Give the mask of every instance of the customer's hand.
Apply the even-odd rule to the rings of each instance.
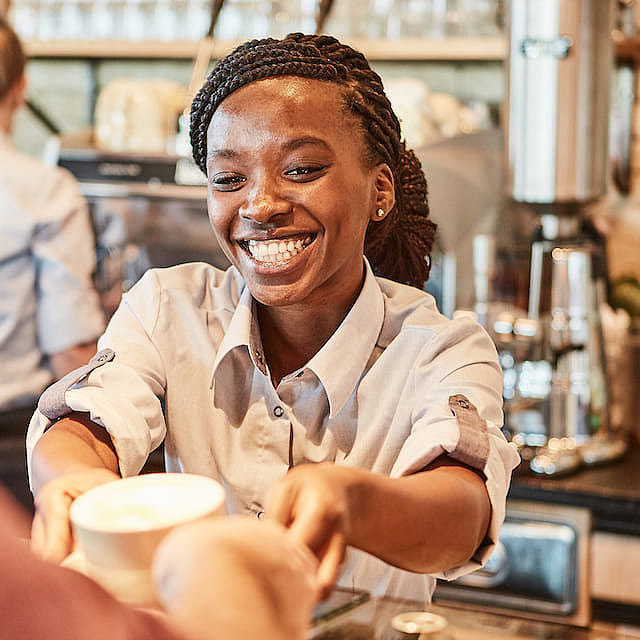
[[[349,470],[330,463],[301,465],[293,468],[280,480],[274,484],[269,493],[265,512],[267,517],[276,521],[287,527],[294,538],[308,546],[319,560],[318,578],[322,599],[326,598],[334,587],[340,565],[343,561],[350,530],[347,487],[349,486]]]
[[[69,515],[69,511],[72,501],[83,493],[92,488],[113,480],[117,480],[121,477],[110,470],[98,468],[89,468],[85,470],[67,473],[47,483],[40,489],[35,498],[35,513],[32,525],[31,536],[31,549],[42,558],[49,561],[59,563],[72,551],[73,540]]]
[[[208,519],[180,527],[169,534],[162,542],[155,555],[153,566],[154,582],[158,598],[178,628],[191,637],[204,640],[212,638],[254,640],[302,640],[309,629],[313,608],[317,600],[316,560],[305,546],[295,541],[280,524],[241,516],[228,516]]]

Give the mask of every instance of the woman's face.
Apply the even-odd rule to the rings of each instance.
[[[234,92],[222,102],[212,118],[207,137],[208,201],[209,216],[218,241],[230,260],[242,274],[255,298],[266,306],[303,305],[320,309],[317,303],[349,305],[358,293],[363,277],[363,249],[366,227],[380,205],[387,212],[393,204],[393,178],[387,166],[366,167],[364,137],[357,119],[345,111],[339,87],[332,83],[293,77],[257,80]]]

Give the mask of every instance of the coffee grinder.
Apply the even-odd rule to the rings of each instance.
[[[613,0],[511,0],[508,16],[509,50],[507,61],[507,98],[505,111],[508,197],[530,209],[537,221],[531,249],[528,315],[513,322],[508,331],[510,344],[498,344],[503,360],[507,354],[513,363],[511,397],[505,394],[505,409],[510,437],[527,451],[531,470],[542,475],[556,475],[574,470],[581,465],[612,460],[624,452],[625,442],[612,436],[609,428],[605,360],[599,308],[606,300],[607,277],[604,241],[585,214],[585,206],[603,196],[607,186],[609,98],[613,58],[611,34],[615,8]]]

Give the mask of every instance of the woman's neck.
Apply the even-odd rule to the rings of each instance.
[[[257,310],[263,348],[275,387],[283,377],[304,365],[315,355],[330,338],[344,319],[358,296],[359,290],[352,298],[340,306],[319,303],[310,310],[307,304],[302,308],[295,305],[283,307],[267,307],[258,303]]]

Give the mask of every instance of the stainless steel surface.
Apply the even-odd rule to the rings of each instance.
[[[491,612],[462,608],[456,605],[422,604],[414,602],[381,598],[373,598],[363,605],[314,628],[307,637],[319,640],[424,640],[416,634],[408,634],[393,629],[391,622],[396,615],[423,609],[430,613],[444,617],[449,623],[444,632],[449,640],[609,640],[633,637],[637,637],[602,628],[594,630],[553,622],[527,620],[508,614],[496,614]]]
[[[524,318],[499,316],[494,324],[493,331],[503,367],[506,425],[513,441],[520,446],[541,447],[540,457],[531,464],[534,471],[546,475],[567,473],[596,459],[603,461],[608,453],[600,446],[609,432],[608,387],[605,372],[605,354],[600,309],[606,298],[606,282],[604,248],[597,237],[584,232],[571,237],[538,240],[532,243],[528,317]],[[587,443],[590,449],[603,449],[596,456],[586,455]],[[584,447],[585,455],[581,455],[580,447]]]
[[[230,264],[216,240],[208,219],[206,200],[206,180],[191,158],[167,154],[144,154],[107,152],[95,147],[92,134],[85,131],[72,136],[55,138],[50,143],[48,152],[50,160],[72,172],[78,180],[81,191],[88,202],[95,233],[97,266],[95,280],[107,316],[111,315],[120,302],[121,294],[133,285],[148,268],[170,266],[185,262],[202,261],[225,269]]]
[[[588,574],[588,556],[591,516],[587,509],[534,504],[525,502],[510,501],[505,522],[495,551],[482,569],[451,582],[439,581],[435,594],[435,601],[471,606],[480,610],[513,611],[514,615],[550,620],[563,620],[576,625],[587,626],[591,620]]]
[[[545,434],[546,441],[530,461],[531,469],[536,473],[547,476],[565,474],[575,470],[581,465],[598,464],[619,458],[626,449],[626,443],[612,435],[609,406],[610,386],[607,382],[605,345],[600,310],[606,299],[606,282],[604,248],[598,240],[583,233],[569,238],[544,239],[533,243],[532,250],[529,308],[529,318],[536,321],[541,329],[540,341],[536,356],[540,362],[551,362],[550,376],[545,381],[545,392],[539,395],[537,409],[544,417],[539,418],[545,429],[536,432]],[[513,413],[518,409],[508,401],[507,412],[511,412],[509,421],[514,432],[527,433]]]
[[[507,67],[507,107],[508,190],[515,200],[533,203],[580,202],[594,199],[605,194],[608,168],[608,135],[610,82],[613,60],[611,35],[615,3],[611,0],[511,0],[508,18],[510,39]]]

